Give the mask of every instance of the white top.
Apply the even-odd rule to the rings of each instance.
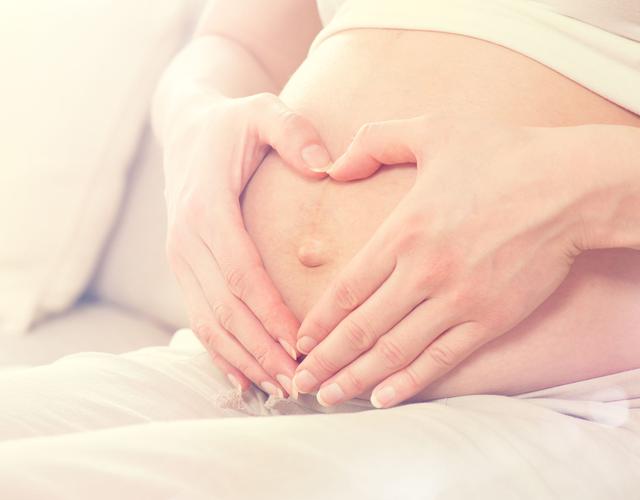
[[[640,115],[640,0],[389,0],[317,0],[320,16],[325,26],[311,46],[311,51],[326,38],[340,31],[358,28],[383,28],[439,31],[475,37],[510,48],[542,63],[608,99]]]

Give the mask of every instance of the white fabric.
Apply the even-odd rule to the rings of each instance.
[[[640,369],[512,398],[486,395],[460,397],[386,410],[373,410],[367,401],[355,400],[326,414],[310,395],[297,401],[269,398],[255,388],[241,397],[214,368],[208,355],[195,345],[151,348],[118,356],[92,353],[70,356],[48,366],[0,374],[0,481],[4,497],[14,500],[37,499],[143,499],[282,500],[292,498],[319,499],[487,500],[504,499],[533,500],[569,499],[592,500],[629,500],[637,497],[640,485]]]
[[[135,160],[136,165],[129,179],[127,192],[116,228],[107,247],[90,291],[93,296],[152,318],[168,327],[171,331],[188,325],[183,299],[176,281],[169,268],[165,251],[166,227],[166,212],[163,190],[162,152],[148,129]]]
[[[151,94],[159,74],[177,48],[191,19],[191,3],[180,0],[93,0],[22,0],[0,3],[0,59],[3,65],[0,98],[0,284],[0,332],[22,332],[36,318],[48,312],[61,310],[73,302],[86,286],[119,205],[124,186],[125,172],[145,121]]]
[[[601,28],[612,33],[640,41],[640,3],[636,0],[536,0],[535,2],[546,8]]]
[[[640,41],[640,3],[636,0],[505,0],[514,4],[525,2],[538,4],[539,6],[588,23],[602,28],[612,33]],[[338,10],[347,0],[317,0],[318,8],[323,25],[328,24],[336,14]],[[412,15],[421,15],[419,7]],[[370,4],[371,8],[375,11],[377,4]]]
[[[311,52],[328,37],[341,31],[360,28],[382,28],[438,31],[470,36],[504,46],[542,63],[600,95],[636,113],[640,113],[640,17],[640,2],[636,0],[541,0],[383,0],[372,2],[368,0],[318,0],[323,19],[330,21],[312,43]]]
[[[71,310],[36,324],[28,334],[19,336],[14,335],[0,336],[0,370],[10,367],[49,363],[63,356],[77,352],[94,351],[120,353],[155,345],[167,345],[171,338],[171,332],[143,317],[129,312],[110,304],[92,302],[79,304]],[[0,408],[5,408],[1,403]]]

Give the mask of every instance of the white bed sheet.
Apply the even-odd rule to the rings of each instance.
[[[32,331],[24,335],[8,336],[0,336],[0,370],[18,366],[30,366],[48,363],[68,354],[87,351],[114,353],[120,353],[154,345],[168,345],[172,332],[165,328],[140,315],[128,312],[120,307],[101,302],[82,303],[64,313],[47,319],[34,327]]]
[[[460,397],[384,410],[373,410],[367,400],[353,400],[328,412],[306,394],[298,401],[270,398],[255,388],[240,396],[214,367],[207,353],[195,343],[175,342],[172,347],[155,347],[121,355],[81,354],[67,357],[50,365],[0,375],[0,482],[4,498],[19,499],[46,499],[245,500],[325,499],[482,500],[629,500],[637,498],[640,487],[640,369],[515,397],[483,395]]]

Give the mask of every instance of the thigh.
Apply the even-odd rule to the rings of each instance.
[[[49,365],[0,374],[0,398],[2,405],[0,416],[0,441],[20,438],[91,430],[146,422],[260,414],[266,397],[259,390],[253,389],[240,396],[212,363],[207,353],[203,351],[163,347],[154,347],[119,355],[100,353],[83,353],[65,357]]]
[[[114,498],[243,500],[249,498],[280,500],[291,498],[320,499],[381,499],[493,500],[497,498],[516,498],[520,500],[548,500],[560,498],[627,500],[636,494],[640,467],[640,437],[626,424],[616,427],[569,416],[529,401],[499,396],[472,396],[383,410],[369,410],[360,413],[185,421],[147,424],[84,433],[11,441],[0,444],[0,483],[8,498],[110,499]]]

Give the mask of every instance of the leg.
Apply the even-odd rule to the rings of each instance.
[[[638,411],[632,409],[626,422],[616,427],[569,416],[532,400],[494,396],[468,396],[437,402],[416,404],[387,410],[345,414],[164,422],[58,436],[0,442],[0,483],[7,498],[106,499],[239,499],[281,500],[288,498],[323,499],[381,499],[493,500],[498,499],[545,500],[564,498],[627,500],[636,496],[640,466],[640,434],[631,425],[640,423]]]
[[[217,370],[204,351],[188,350],[166,347],[153,347],[121,355],[97,353],[84,353],[65,357],[54,363],[40,367],[14,371],[0,375],[0,398],[2,405],[0,416],[0,441],[11,439],[85,431],[155,421],[160,421],[254,415],[263,413],[264,394],[256,389],[246,392],[243,399],[231,386],[225,377]]]

